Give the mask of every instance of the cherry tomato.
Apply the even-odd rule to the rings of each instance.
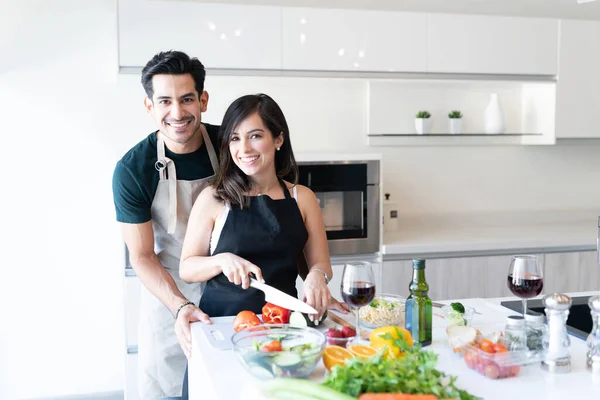
[[[257,315],[251,311],[246,310],[238,313],[233,322],[234,330],[236,332],[238,332],[249,327],[256,326],[261,324],[261,322]]]
[[[291,312],[290,310],[267,302],[262,309],[262,318],[265,324],[288,324]]]
[[[495,353],[507,352],[508,351],[506,347],[501,343],[497,343],[493,345],[493,349]]]
[[[466,363],[469,368],[474,369],[476,368],[477,358],[477,354],[473,351],[467,351],[464,356],[465,363]]]
[[[485,339],[483,339],[479,344],[480,349],[485,352],[489,353],[493,353],[495,352],[494,347],[494,343],[489,340]]]
[[[498,366],[494,363],[490,363],[485,367],[484,371],[484,375],[489,378],[494,379],[498,379],[500,375],[500,371]]]
[[[277,340],[272,340],[272,341],[264,345],[263,345],[261,350],[264,352],[276,352],[281,351],[283,350],[281,342]]]

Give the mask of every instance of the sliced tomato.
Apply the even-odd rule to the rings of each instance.
[[[277,340],[273,340],[268,343],[262,346],[262,351],[265,352],[278,352],[283,350],[281,342]]]
[[[241,330],[254,326],[260,325],[261,322],[257,315],[251,311],[245,310],[238,313],[233,322],[234,330],[235,332],[239,332]]]
[[[267,302],[262,309],[262,318],[264,323],[269,324],[288,324],[291,312],[290,310]]]

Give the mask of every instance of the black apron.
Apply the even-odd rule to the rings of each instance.
[[[265,195],[251,197],[249,208],[242,209],[232,204],[213,255],[230,252],[251,262],[260,268],[266,283],[292,296],[297,298],[296,281],[298,274],[297,260],[301,256],[308,237],[308,233],[296,201],[290,194],[283,181],[279,180],[286,198],[274,200]],[[253,288],[244,289],[230,282],[222,272],[208,281],[198,307],[211,317],[235,315],[243,310],[249,310],[260,314],[265,303],[265,297],[263,292]]]

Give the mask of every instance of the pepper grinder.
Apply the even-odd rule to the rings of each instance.
[[[553,373],[567,373],[571,371],[570,342],[566,327],[566,322],[572,302],[571,298],[564,294],[553,294],[545,296],[543,300],[548,323],[548,331],[544,341],[544,348],[546,351],[546,355],[541,365],[543,370]]]
[[[600,374],[600,295],[592,296],[588,301],[588,305],[589,305],[593,323],[593,327],[586,341],[587,347],[586,365],[588,369],[597,374]]]

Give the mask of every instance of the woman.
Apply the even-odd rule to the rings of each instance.
[[[249,287],[249,274],[297,298],[295,284],[298,273],[297,260],[303,251],[310,271],[305,279],[303,296],[306,302],[315,308],[321,316],[328,306],[330,294],[327,284],[332,275],[325,230],[319,205],[313,191],[297,183],[298,171],[291,145],[287,123],[281,109],[272,98],[264,94],[244,96],[234,101],[226,111],[217,142],[221,154],[220,171],[213,183],[200,194],[192,209],[183,246],[179,274],[186,282],[207,282],[199,307],[211,317],[235,315],[242,309],[260,313],[265,301],[263,292]]]

